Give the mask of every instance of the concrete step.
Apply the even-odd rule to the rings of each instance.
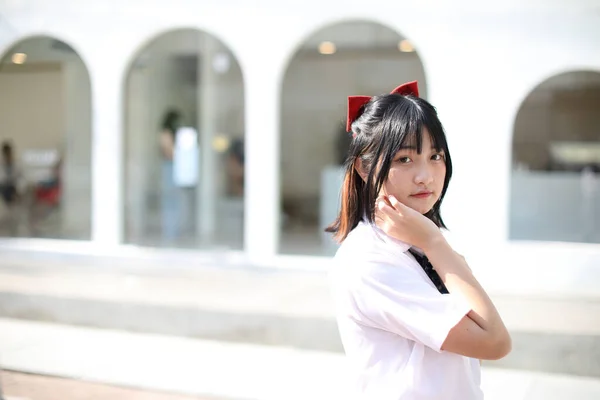
[[[86,263],[83,258],[73,262],[16,258],[7,257],[0,261],[0,317],[129,331],[173,335],[185,337],[278,346],[341,353],[342,349],[330,299],[325,272],[291,271],[246,266],[241,268],[201,265],[192,266],[144,264],[140,261],[101,263],[96,259]],[[513,352],[505,359],[487,364],[501,367],[593,376],[600,377],[600,298],[549,298],[494,295],[494,300],[513,335]]]
[[[0,367],[9,370],[63,377],[139,389],[223,399],[285,400],[325,400],[349,398],[345,359],[340,353],[312,351],[286,347],[233,343],[159,335],[86,328],[36,322],[0,319]],[[484,366],[482,373],[482,386],[486,400],[562,400],[566,399],[593,400],[600,398],[600,379],[534,372],[502,369]]]

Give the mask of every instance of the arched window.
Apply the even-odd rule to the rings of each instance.
[[[600,102],[600,73],[587,71],[573,71],[554,76],[544,81],[529,94],[521,106],[514,125],[510,210],[510,238],[520,240],[537,240],[600,243],[600,117],[598,106]]]
[[[242,249],[243,241],[244,126],[244,100],[242,72],[236,59],[227,46],[210,34],[193,29],[181,29],[162,34],[151,41],[139,51],[131,65],[126,79],[125,102],[125,239],[130,243],[152,246],[215,249]]]
[[[0,139],[2,143],[2,160],[0,168],[0,235],[7,236],[77,239],[91,239],[91,86],[87,68],[75,50],[63,41],[48,36],[35,36],[20,41],[13,46],[0,58]]]
[[[282,222],[279,253],[288,254],[330,255],[336,248],[329,234],[322,232],[335,219],[339,205],[339,191],[343,174],[342,167],[350,137],[345,128],[347,95],[374,95],[389,92],[399,84],[418,79],[422,95],[426,96],[426,85],[423,65],[411,42],[390,28],[368,21],[348,21],[328,26],[314,33],[301,44],[288,65],[283,81],[281,107],[281,192]]]

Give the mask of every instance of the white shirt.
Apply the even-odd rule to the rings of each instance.
[[[429,278],[411,254],[407,252],[409,245],[392,238],[375,226],[362,221],[347,237],[336,254],[330,277],[339,330],[352,376],[353,392],[357,399],[384,400],[483,400],[483,394],[480,388],[480,365],[478,360],[440,350],[450,330],[470,311],[470,307],[464,299],[454,294],[440,294]]]

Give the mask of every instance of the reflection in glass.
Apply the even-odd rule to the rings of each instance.
[[[524,101],[517,116],[514,127],[510,209],[510,238],[520,240],[541,240],[600,243],[600,114],[596,111],[600,100],[600,74],[593,72],[577,71],[555,76],[539,85]]]
[[[150,246],[213,249],[241,249],[243,245],[243,190],[231,190],[243,177],[243,84],[241,71],[236,61],[224,44],[210,35],[195,30],[185,29],[166,33],[153,40],[141,50],[131,65],[126,85],[126,145],[125,230],[126,242]],[[232,169],[231,154],[239,154],[237,169]]]
[[[18,43],[5,53],[0,61],[0,138],[2,142],[2,154],[0,162],[0,235],[12,237],[34,237],[76,239],[90,239],[91,229],[91,88],[87,69],[75,51],[65,43],[49,37],[32,37]],[[106,162],[115,162],[109,158]]]
[[[284,79],[282,92],[281,143],[281,186],[282,222],[279,252],[286,254],[331,255],[337,247],[323,230],[337,215],[342,175],[342,167],[350,140],[349,134],[345,132],[346,101],[348,95],[373,95],[388,92],[403,82],[418,80],[422,93],[426,96],[426,85],[422,64],[410,41],[389,28],[371,22],[352,21],[323,28],[304,41],[288,65]]]

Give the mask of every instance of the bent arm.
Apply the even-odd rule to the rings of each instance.
[[[425,253],[443,281],[450,293],[460,294],[468,303],[471,307],[471,311],[455,326],[450,331],[442,346],[443,350],[474,358],[489,360],[497,360],[507,355],[511,349],[511,338],[498,312],[490,298],[473,275],[464,258],[457,254],[450,246],[442,236],[425,250]]]

